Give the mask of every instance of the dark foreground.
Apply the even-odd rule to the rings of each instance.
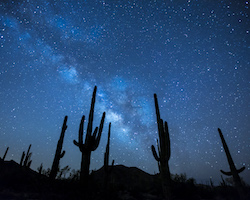
[[[56,180],[52,181],[47,177],[32,170],[20,167],[20,165],[13,161],[2,161],[0,164],[0,199],[70,199],[99,200],[103,199],[128,200],[163,200],[164,198],[162,194],[160,181],[158,175],[151,175],[135,167],[127,167],[120,165],[114,166],[110,175],[108,184],[104,184],[104,170],[102,168],[92,173],[90,177],[91,179],[86,187],[81,185],[77,178],[69,178],[62,180]],[[232,200],[240,198],[236,190],[230,186],[221,186],[213,187],[206,185],[196,185],[193,179],[186,180],[180,179],[173,180],[172,199],[188,199],[197,200],[201,199]],[[241,195],[241,198],[246,199],[250,199],[250,191],[249,187],[246,187]]]

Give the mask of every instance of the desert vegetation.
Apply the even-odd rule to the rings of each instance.
[[[219,186],[214,186],[213,182],[210,178],[210,184],[197,184],[194,178],[187,179],[186,174],[172,174],[168,163],[171,156],[171,145],[167,121],[161,119],[157,96],[155,93],[154,98],[157,124],[158,128],[158,138],[156,146],[151,145],[152,154],[157,162],[159,170],[158,174],[151,175],[135,167],[127,167],[123,165],[114,165],[114,159],[109,166],[110,139],[111,131],[111,123],[109,123],[107,144],[105,149],[103,167],[90,173],[91,152],[98,148],[101,138],[105,117],[105,111],[102,115],[100,123],[98,127],[93,128],[93,123],[95,103],[97,88],[95,85],[92,97],[85,139],[83,133],[85,118],[83,114],[79,127],[78,141],[74,140],[73,142],[79,149],[81,153],[81,166],[79,170],[71,169],[68,165],[60,169],[60,160],[65,155],[65,151],[62,151],[64,138],[67,128],[67,116],[65,116],[51,169],[44,169],[42,164],[38,167],[37,172],[31,169],[32,160],[31,143],[29,146],[27,152],[23,151],[19,165],[14,161],[5,161],[9,148],[6,149],[3,158],[0,158],[0,198],[3,199],[132,199],[160,199],[226,199],[250,199],[249,187],[242,180],[238,174],[244,170],[244,167],[238,170],[236,168],[223,135],[220,129],[218,129],[219,133],[228,161],[230,168],[230,172],[220,171],[224,174],[233,177],[225,180],[221,175],[221,182]]]

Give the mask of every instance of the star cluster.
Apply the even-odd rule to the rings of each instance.
[[[170,0],[120,1],[72,1],[68,0],[52,1],[26,1],[5,1],[0,3],[0,120],[0,152],[4,152],[6,146],[10,147],[7,158],[19,162],[22,152],[32,143],[32,168],[36,169],[42,162],[45,168],[51,167],[64,116],[68,115],[68,126],[63,147],[67,151],[61,162],[61,166],[69,165],[73,169],[79,169],[81,156],[73,140],[78,138],[78,129],[82,114],[88,116],[93,88],[97,86],[97,96],[95,108],[94,126],[98,126],[102,113],[106,112],[105,124],[100,144],[97,150],[92,153],[91,169],[99,169],[103,164],[103,156],[107,140],[108,122],[112,122],[110,158],[115,160],[115,164],[138,167],[149,173],[158,173],[157,163],[154,159],[150,147],[155,144],[158,137],[153,95],[157,93],[162,118],[168,122],[171,141],[171,150],[170,169],[171,173],[186,173],[188,177],[194,177],[199,182],[208,181],[210,177],[218,183],[220,179],[220,169],[229,170],[226,157],[216,128],[221,128],[237,167],[245,166],[246,170],[240,174],[246,182],[250,184],[250,162],[249,157],[250,145],[249,90],[250,64],[249,1],[200,1],[196,0],[178,1]]]

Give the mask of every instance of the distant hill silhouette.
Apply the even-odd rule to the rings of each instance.
[[[142,184],[143,182],[143,188],[145,188],[145,186],[150,187],[151,184],[152,186],[152,182],[156,181],[156,177],[155,175],[151,175],[141,170],[136,167],[129,167],[122,165],[115,165],[112,170],[112,174],[111,179],[113,179],[113,182],[117,184],[124,185],[129,185],[129,187],[133,188],[137,186],[138,184]],[[96,180],[99,181],[103,180],[104,174],[104,167],[103,167],[98,170],[93,172],[93,175]]]
[[[108,191],[103,191],[104,167],[92,172],[90,176],[91,178],[88,188],[84,188],[81,186],[79,181],[74,181],[69,179],[63,180],[52,180],[45,176],[31,169],[22,167],[14,161],[2,161],[0,164],[0,199],[89,199],[93,200],[97,199],[136,200],[162,200],[160,179],[158,174],[154,175],[149,174],[135,167],[127,167],[123,165],[116,165],[112,167],[112,172],[109,178]],[[185,181],[187,182],[175,182],[173,190],[174,194],[173,199],[232,199],[236,198],[235,190],[231,187],[224,188],[220,187],[212,188],[209,186],[201,185],[197,186],[192,182]]]

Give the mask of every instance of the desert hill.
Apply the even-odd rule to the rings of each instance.
[[[91,200],[104,199],[129,200],[160,200],[164,199],[161,193],[161,184],[159,174],[153,175],[149,174],[135,167],[128,167],[121,165],[110,166],[111,172],[108,179],[108,185],[104,185],[105,172],[103,167],[95,171],[92,171],[90,176],[91,180],[88,185],[83,187],[78,180],[74,180],[69,178],[60,180],[51,180],[46,176],[39,173],[29,168],[22,167],[14,161],[0,161],[0,199],[87,199]],[[202,185],[196,185],[192,180],[188,180],[180,182],[173,180],[173,199],[236,199],[237,197],[236,191],[231,186],[219,187],[214,187]]]

